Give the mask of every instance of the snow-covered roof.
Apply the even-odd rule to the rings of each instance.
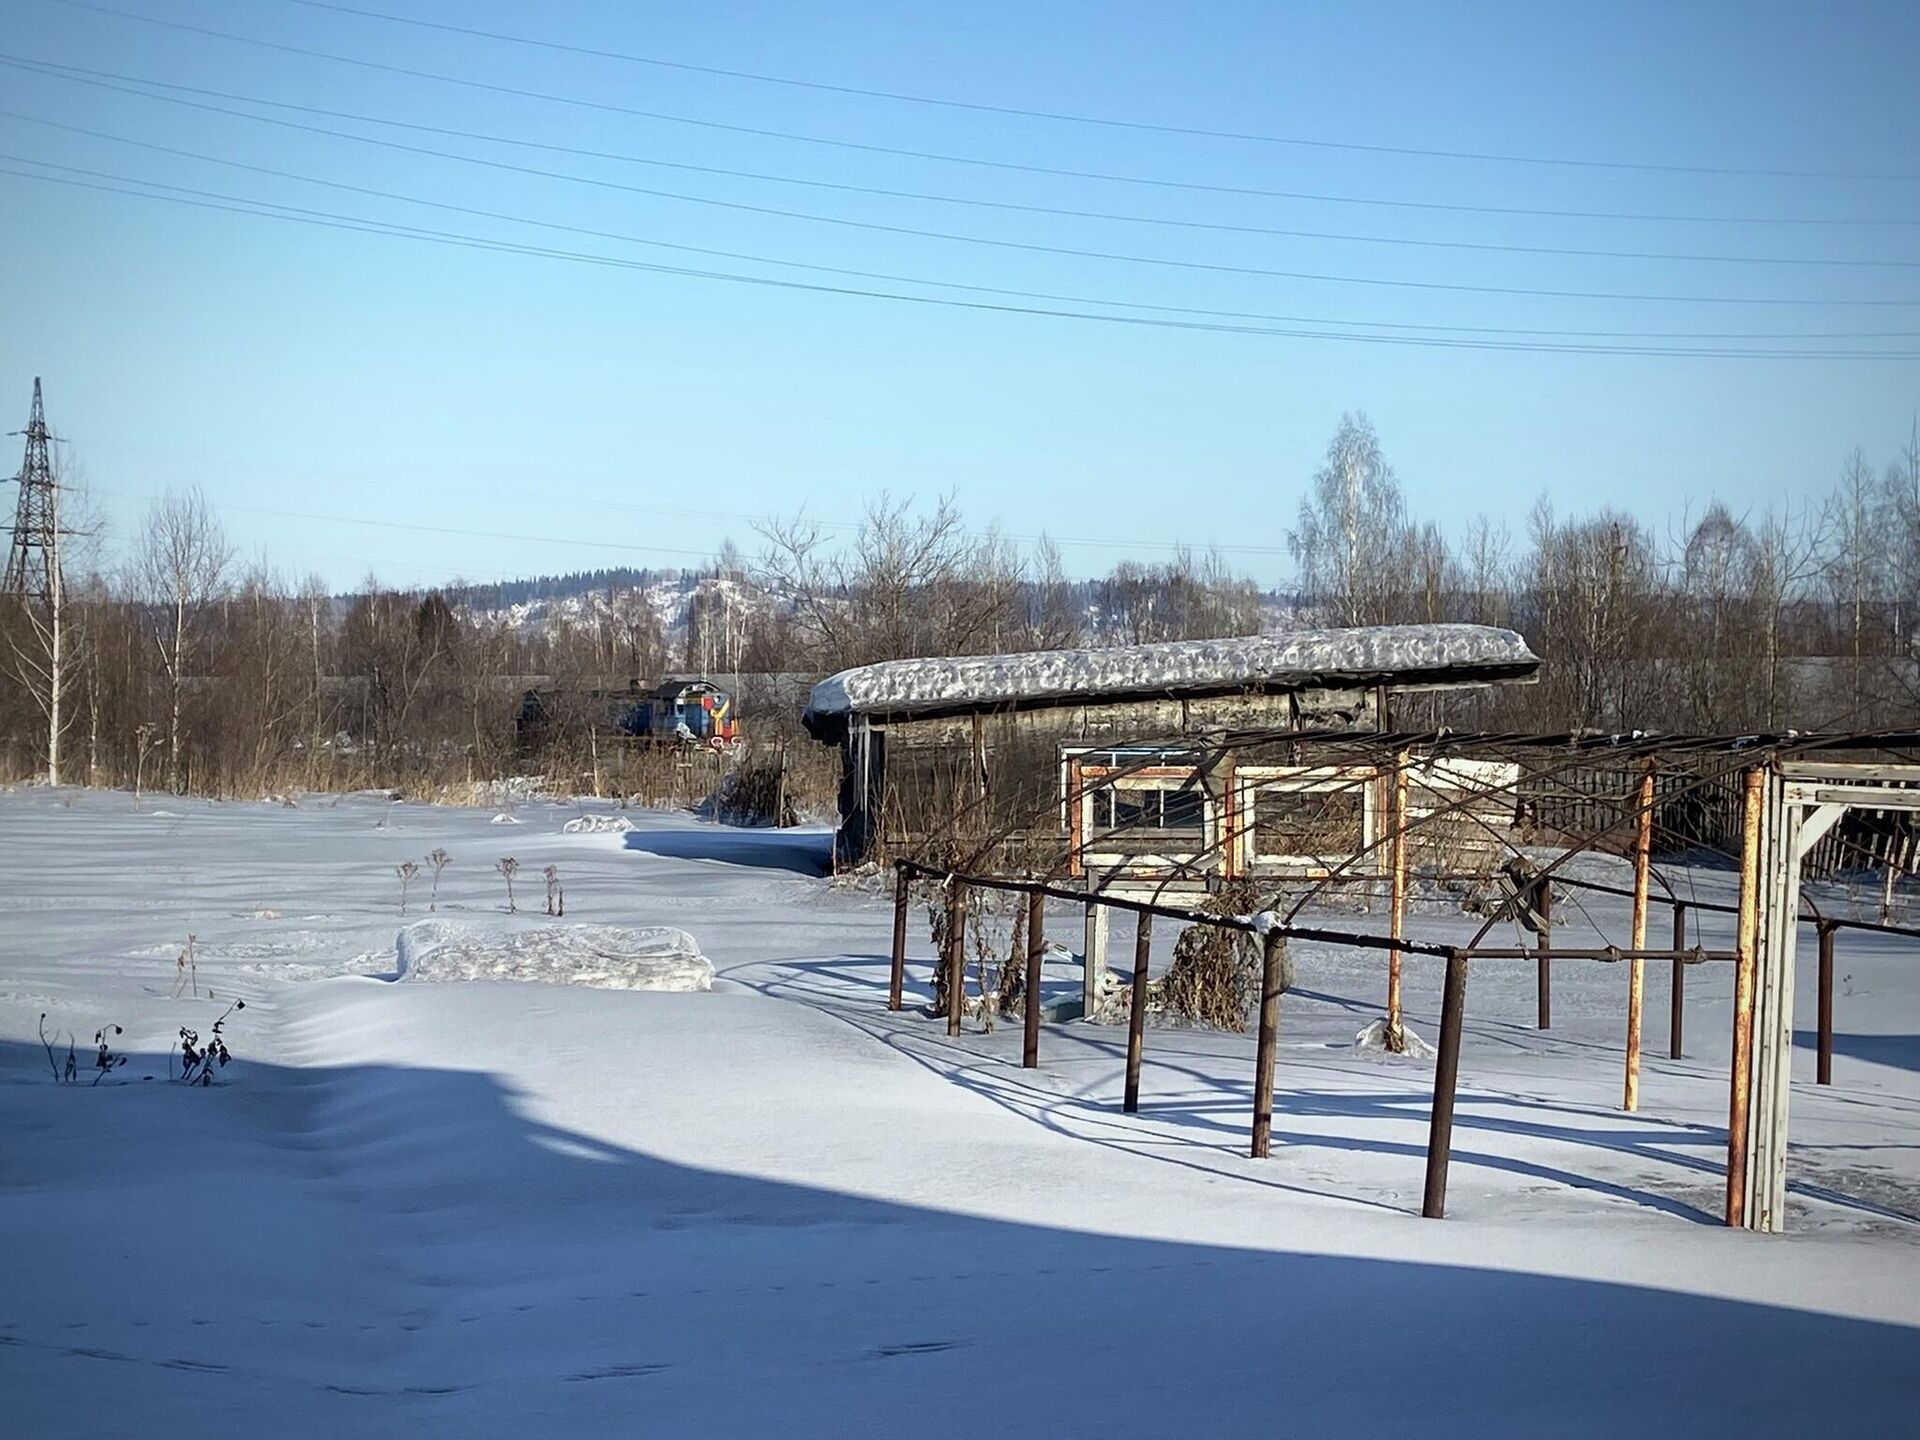
[[[1521,636],[1510,630],[1463,623],[1299,630],[1251,637],[997,655],[897,660],[845,670],[814,685],[802,722],[822,740],[835,737],[851,714],[899,716],[1012,705],[1040,705],[1072,701],[1302,687],[1331,683],[1469,683],[1530,677],[1540,663]]]

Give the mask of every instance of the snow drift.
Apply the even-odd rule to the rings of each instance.
[[[635,828],[627,817],[621,815],[587,814],[567,821],[563,826],[564,834],[628,833]]]
[[[405,981],[522,981],[610,989],[673,991],[710,991],[714,969],[689,933],[670,927],[627,928],[585,924],[542,926],[522,929],[477,929],[429,919],[401,929],[396,942],[398,979]]]

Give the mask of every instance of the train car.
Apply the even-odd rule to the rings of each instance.
[[[703,746],[722,750],[738,743],[741,734],[732,696],[705,680],[685,676],[668,678],[646,692],[633,683],[626,690],[596,689],[581,691],[535,688],[524,693],[516,727],[517,743],[524,752],[549,742],[556,729],[580,731],[591,724],[605,740],[619,738],[649,746]]]
[[[656,743],[696,744],[725,749],[741,738],[730,695],[704,680],[669,677],[651,692],[644,708],[645,724],[640,733]]]

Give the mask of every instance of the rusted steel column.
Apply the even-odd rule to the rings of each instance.
[[[1142,912],[1137,915],[1133,979],[1130,1004],[1124,1104],[1125,1113],[1135,1113],[1138,1108],[1152,930],[1152,914]]]
[[[1830,922],[1821,922],[1818,927],[1818,1028],[1817,1083],[1826,1086],[1832,1084],[1833,1026],[1833,989],[1835,926]]]
[[[1041,981],[1044,944],[1045,895],[1035,892],[1028,897],[1028,950],[1026,966],[1023,1053],[1023,1068],[1037,1068],[1039,1033],[1041,1018]]]
[[[1748,1124],[1751,1096],[1752,1057],[1751,1052],[1758,936],[1761,816],[1766,778],[1763,767],[1753,767],[1745,773],[1741,868],[1738,908],[1728,1136],[1728,1163],[1725,1217],[1728,1227],[1744,1226],[1748,1152]]]
[[[1553,882],[1550,875],[1542,879],[1539,887],[1537,908],[1541,922],[1541,932],[1537,941],[1537,1029],[1544,1031],[1551,1028],[1551,968],[1553,905]]]
[[[1403,751],[1396,759],[1391,791],[1390,818],[1391,829],[1390,864],[1390,936],[1397,941],[1404,937],[1407,873],[1407,814],[1410,755]],[[1390,1048],[1397,1048],[1402,1025],[1401,985],[1403,955],[1396,947],[1389,952],[1387,1007],[1387,1024]]]
[[[1675,902],[1673,906],[1673,923],[1672,948],[1677,953],[1672,967],[1670,1009],[1670,1058],[1679,1059],[1683,1057],[1684,1011],[1685,1005],[1685,966],[1677,954],[1686,948],[1686,931],[1687,905],[1683,902]]]
[[[888,1009],[896,1012],[902,1008],[906,942],[910,899],[910,879],[905,867],[896,867],[896,890],[894,906]]]
[[[951,880],[953,888],[947,969],[948,981],[948,1034],[955,1037],[961,1033],[963,1016],[966,960],[965,940],[968,888],[964,881]]]
[[[1255,1100],[1251,1148],[1251,1158],[1267,1158],[1269,1154],[1280,997],[1284,966],[1285,938],[1277,931],[1269,931],[1264,938],[1263,949],[1262,993],[1259,1017],[1256,1059]]]
[[[1639,784],[1632,909],[1631,948],[1638,951],[1645,949],[1655,782],[1654,764],[1649,760]],[[1636,957],[1630,962],[1630,972],[1623,1108],[1630,1113],[1638,1109],[1645,978],[1645,960]]]
[[[1423,1209],[1425,1218],[1444,1218],[1447,1182],[1468,973],[1468,959],[1457,951],[1448,958],[1430,1124]]]

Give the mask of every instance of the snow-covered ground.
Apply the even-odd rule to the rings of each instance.
[[[1284,1015],[1272,1160],[1247,1160],[1251,1039],[1176,1029],[1150,1033],[1141,1114],[1119,1112],[1124,1036],[1081,1023],[1048,1027],[1038,1071],[1020,1070],[1018,1024],[950,1041],[941,1022],[882,1008],[891,906],[875,892],[819,879],[825,833],[739,831],[637,811],[632,832],[567,833],[575,807],[524,803],[498,828],[492,812],[303,797],[297,808],[22,789],[0,800],[0,1433],[281,1435],[1278,1435],[1389,1427],[1429,1435],[1908,1434],[1920,1395],[1920,948],[1844,935],[1834,1087],[1816,1090],[1806,1049],[1794,1095],[1794,1234],[1766,1238],[1720,1229],[1729,975],[1723,966],[1691,975],[1688,1059],[1666,1060],[1665,967],[1650,966],[1643,1112],[1619,1112],[1625,968],[1560,964],[1553,1032],[1534,1031],[1531,967],[1486,961],[1473,976],[1447,1222],[1418,1219],[1431,1066],[1355,1052],[1382,990],[1380,957],[1303,947]],[[211,1090],[170,1086],[168,1051],[240,998],[224,1029],[235,1059]],[[712,991],[609,989],[698,954],[713,963]],[[421,920],[443,963],[435,984],[401,978],[396,932]],[[450,853],[432,913],[423,873],[402,922],[395,864]],[[1409,1021],[1436,1033],[1438,965],[1409,962]],[[39,1017],[79,1050],[80,1085],[56,1086],[36,1033]],[[107,1023],[131,1062],[91,1087],[91,1036]],[[566,887],[566,919],[539,914],[547,864]],[[1436,910],[1416,917],[1426,935],[1462,935],[1469,921]],[[1585,896],[1594,921],[1618,939],[1619,904]],[[512,916],[497,858],[520,861]],[[1731,877],[1701,871],[1685,883],[1724,895]],[[1062,909],[1051,934],[1078,949],[1075,917]],[[197,969],[182,984],[176,961],[191,932]]]

